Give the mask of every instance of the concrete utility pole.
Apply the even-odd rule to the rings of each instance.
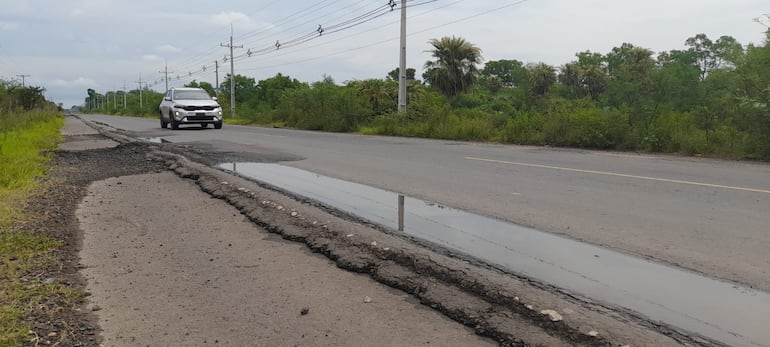
[[[16,75],[16,76],[21,78],[22,82],[22,87],[25,87],[25,79],[26,77],[30,77],[30,75],[26,74],[18,74],[20,75]]]
[[[124,95],[123,93],[124,109],[128,108],[127,107],[127,91],[126,82],[124,79],[123,87]]]
[[[231,34],[229,44],[223,44],[225,43],[219,44],[223,47],[226,47],[230,49],[230,53],[229,58],[231,67],[230,80],[230,96],[231,110],[232,118],[236,118],[235,99],[235,88],[234,65],[234,61],[233,48],[243,48],[243,45],[234,46],[233,41],[233,28],[231,23]]]
[[[139,77],[139,81],[134,81],[139,84],[139,88],[140,106],[140,111],[143,107],[142,92],[142,85],[143,83],[141,77],[141,73],[140,73]]]
[[[401,20],[400,43],[400,53],[399,76],[398,106],[398,111],[402,113],[406,111],[407,105],[406,65],[406,0],[401,0]]]
[[[219,67],[218,60],[215,60],[215,85],[214,87],[216,96],[217,96],[218,98],[220,89],[219,84],[219,71],[218,73]]]
[[[166,60],[164,70],[158,72],[164,74],[165,80],[165,91],[167,91],[169,90],[168,86],[169,76],[168,78],[169,73],[174,73],[168,71],[167,61]]]

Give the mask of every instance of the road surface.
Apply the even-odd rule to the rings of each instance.
[[[226,125],[222,130],[192,128],[175,131],[160,129],[158,120],[86,114],[85,119],[96,121],[146,137],[160,137],[175,143],[207,143],[220,151],[274,150],[304,158],[284,164],[342,179],[378,187],[454,207],[677,265],[715,277],[741,282],[770,292],[770,166],[765,164],[657,155],[456,142],[450,141],[339,134]]]

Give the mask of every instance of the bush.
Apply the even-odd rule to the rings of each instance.
[[[530,112],[520,112],[507,121],[499,136],[500,141],[509,143],[537,145],[543,143],[543,130],[544,118],[542,114]]]
[[[548,109],[544,116],[543,128],[543,142],[559,146],[570,146],[590,148],[610,149],[615,148],[625,142],[625,135],[627,131],[627,119],[619,112],[601,109],[590,99],[573,100],[555,99],[549,102]]]
[[[274,115],[274,120],[286,122],[289,126],[303,129],[339,132],[344,132],[357,130],[358,126],[366,122],[371,116],[371,111],[364,106],[364,102],[358,96],[353,88],[339,87],[331,83],[317,83],[310,89],[296,89],[287,91],[282,98]]]

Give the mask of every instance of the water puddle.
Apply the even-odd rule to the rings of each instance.
[[[733,346],[770,346],[770,294],[632,256],[495,219],[472,214],[406,196],[404,200],[403,232],[415,237],[473,257],[523,275],[590,298],[638,312],[650,318]],[[244,177],[264,182],[290,192],[304,196],[331,207],[395,230],[399,228],[398,194],[372,187],[323,176],[307,171],[277,164],[247,163],[229,163],[218,166]]]
[[[171,143],[171,142],[161,137],[150,137],[148,138],[141,138],[144,140],[153,143]]]

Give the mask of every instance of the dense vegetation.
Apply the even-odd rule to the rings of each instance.
[[[736,158],[770,159],[770,46],[767,41],[760,45],[743,46],[730,36],[723,36],[715,40],[701,34],[685,40],[685,49],[656,53],[648,49],[625,43],[607,53],[577,52],[575,60],[558,67],[540,63],[524,63],[513,59],[487,61],[480,69],[481,49],[461,38],[447,37],[430,41],[432,60],[425,64],[424,82],[415,80],[414,69],[409,69],[408,108],[406,113],[397,113],[397,69],[384,75],[384,79],[348,81],[339,86],[328,76],[310,85],[280,74],[260,81],[241,75],[236,76],[236,104],[240,122],[318,130],[527,144],[678,153]],[[228,78],[220,87],[223,106],[229,110],[229,82]]]
[[[45,315],[46,300],[61,300],[69,303],[81,294],[64,285],[56,283],[44,283],[42,278],[33,275],[54,261],[48,254],[59,245],[59,241],[43,236],[33,230],[19,230],[19,222],[28,218],[24,213],[24,206],[29,197],[35,193],[41,182],[38,178],[44,175],[50,151],[56,148],[59,140],[63,119],[57,106],[45,100],[42,87],[21,87],[16,83],[0,80],[0,346],[19,346],[28,340],[29,325],[26,319],[30,314]]]
[[[99,94],[93,89],[88,89],[85,101],[82,107],[82,111],[96,113],[96,112],[117,115],[121,115],[151,117],[157,116],[158,106],[163,98],[163,94],[145,87],[144,86],[141,90],[137,89],[126,92],[120,91],[109,91],[104,94]]]

